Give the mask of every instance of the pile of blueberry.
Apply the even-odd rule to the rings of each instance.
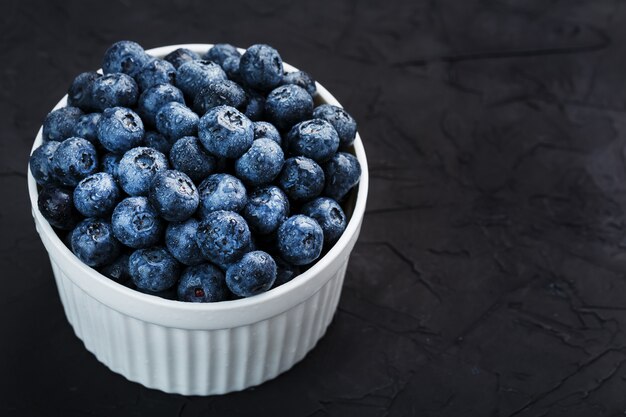
[[[105,53],[102,67],[104,74],[85,72],[76,77],[68,90],[68,106],[50,112],[43,123],[43,145],[34,151],[29,162],[32,175],[40,186],[38,208],[57,232],[66,231],[65,243],[80,260],[112,279],[143,292],[191,302],[212,302],[256,295],[291,280],[328,250],[343,234],[347,221],[341,205],[362,174],[358,161],[348,150],[356,136],[356,122],[345,110],[325,103],[314,108],[315,82],[303,71],[285,73],[280,55],[273,47],[261,44],[251,46],[242,54],[230,44],[213,45],[202,57],[187,49],[178,49],[161,59],[149,56],[139,44],[123,40],[112,45]]]

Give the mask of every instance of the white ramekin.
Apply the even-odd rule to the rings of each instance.
[[[118,284],[79,261],[64,244],[38,210],[36,182],[28,169],[28,187],[36,228],[49,255],[58,290],[68,321],[87,349],[111,370],[147,387],[185,395],[201,395],[222,394],[260,384],[288,370],[312,349],[325,332],[336,310],[350,254],[358,237],[365,209],[368,186],[368,172],[365,152],[358,133],[353,148],[363,170],[350,220],[343,235],[331,250],[311,268],[290,282],[263,294],[249,298],[225,302],[201,304],[178,302],[144,294]],[[189,44],[162,47],[146,51],[155,56],[162,56],[182,46],[202,54],[210,48],[211,44]],[[340,106],[339,102],[318,83],[319,101]],[[42,144],[41,128],[34,142],[33,150]],[[54,108],[66,106],[66,96]],[[287,71],[296,70],[285,63]]]

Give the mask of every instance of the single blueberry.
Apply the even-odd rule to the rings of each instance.
[[[159,242],[164,228],[163,222],[159,217],[157,212],[150,204],[146,197],[128,197],[120,202],[116,207],[113,212],[111,220],[114,236],[125,245],[134,248],[144,248],[152,246]]]
[[[70,230],[80,221],[81,217],[75,208],[73,202],[73,194],[71,189],[64,188],[53,184],[47,184],[40,191],[38,197],[38,206],[39,210],[45,219],[55,228],[63,230]]]
[[[98,267],[113,262],[119,254],[121,247],[120,243],[114,238],[111,224],[103,219],[93,218],[87,218],[78,224],[71,233],[70,239],[72,252],[85,264],[92,267]]]
[[[188,219],[197,209],[199,202],[198,190],[190,178],[185,174],[179,171],[173,170],[163,170],[155,174],[152,180],[149,191],[149,200],[158,213],[166,220],[172,222],[179,222]]]
[[[312,159],[319,163],[327,162],[336,152],[339,146],[339,138],[336,131],[331,124],[324,120],[320,119],[313,119],[296,124],[289,132],[286,139],[287,144],[290,154],[296,156],[301,155]]]
[[[129,260],[129,270],[134,284],[139,289],[155,292],[163,291],[172,287],[177,283],[180,272],[180,266],[174,257],[163,247],[151,247],[153,248],[139,249],[132,253]]]
[[[45,142],[45,143],[34,150],[30,158],[29,164],[31,172],[37,184],[44,185],[54,181],[54,176],[52,168],[52,160],[54,153],[60,144],[58,141]]]
[[[197,135],[197,131],[199,120],[199,116],[183,104],[176,102],[165,103],[156,114],[156,127],[158,131],[164,135],[173,143],[180,138],[187,136],[193,136]]]
[[[208,154],[197,138],[192,136],[187,136],[176,141],[172,147],[169,155],[172,165],[175,169],[185,173],[195,182],[199,182],[215,171],[217,162],[212,155]]]
[[[324,241],[328,248],[336,242],[341,236],[347,225],[346,217],[340,205],[333,199],[325,197],[320,197],[305,204],[301,209],[301,213],[316,220],[322,229],[324,234]]]
[[[251,89],[246,89],[247,103],[243,112],[250,120],[255,121],[261,121],[264,116],[265,100],[265,96]]]
[[[357,126],[356,122],[352,116],[346,112],[343,108],[328,104],[324,104],[317,107],[313,110],[313,117],[319,119],[325,120],[333,126],[337,132],[340,140],[340,147],[347,147],[353,144],[357,130]]]
[[[137,103],[139,95],[139,89],[134,79],[128,75],[121,73],[112,73],[103,76],[94,80],[92,87],[92,103],[94,108],[100,111],[113,107],[134,107]]]
[[[281,146],[282,141],[280,133],[274,125],[268,122],[264,121],[257,121],[253,123],[254,139],[267,138],[272,140]]]
[[[142,147],[137,147],[126,152],[120,161],[118,168],[118,180],[123,190],[131,196],[148,195],[151,182],[157,172],[168,169],[168,161],[164,154],[152,148]]]
[[[143,123],[138,114],[128,108],[120,107],[106,108],[97,124],[97,135],[100,142],[104,148],[113,153],[123,153],[141,144],[145,132]]]
[[[60,183],[67,186],[76,186],[81,180],[97,171],[98,165],[98,159],[95,147],[88,141],[84,139],[75,137],[67,139],[60,143],[53,155],[51,163],[52,171],[56,180]]]
[[[124,40],[115,43],[105,52],[102,67],[104,73],[124,73],[134,77],[150,58],[139,44],[131,41]]]
[[[351,189],[359,183],[361,172],[361,168],[358,160],[354,155],[343,152],[338,152],[327,162],[323,166],[325,178],[325,184],[323,194],[337,201],[342,201]]]
[[[251,234],[248,226],[245,220],[237,213],[230,211],[219,210],[208,214],[204,220],[199,223],[196,239],[198,245],[202,252],[204,257],[218,265],[232,263],[244,255],[249,247],[251,239]]]
[[[246,189],[242,182],[237,178],[231,175],[223,173],[210,175],[198,187],[200,198],[200,203],[198,208],[198,212],[201,218],[206,218],[209,213],[220,210],[225,210],[237,212],[241,211],[247,202],[247,196]]]
[[[183,63],[178,68],[176,74],[176,86],[188,97],[192,100],[199,91],[214,81],[228,79],[222,68],[217,63],[201,60],[195,60]]]
[[[287,196],[277,187],[272,185],[260,188],[251,193],[243,210],[242,214],[252,231],[262,235],[266,235],[274,232],[288,218],[290,207]]]
[[[241,55],[237,48],[230,44],[223,43],[219,44],[215,44],[207,51],[203,57],[203,59],[217,63],[218,65],[222,65],[225,60],[230,57],[240,57]]]
[[[283,85],[290,84],[298,85],[300,87],[304,88],[311,96],[315,96],[317,92],[316,88],[316,84],[313,78],[307,73],[303,71],[292,71],[284,74],[282,82]]]
[[[105,172],[98,172],[87,177],[80,181],[74,191],[73,197],[74,203],[78,211],[86,217],[99,217],[104,218],[111,214],[111,213],[121,198],[121,191],[116,181],[113,176]]]
[[[176,68],[169,62],[163,59],[153,58],[144,65],[135,77],[135,79],[141,91],[144,91],[153,86],[159,84],[174,84],[175,80]]]
[[[112,262],[100,268],[99,272],[105,276],[118,283],[123,284],[127,283],[131,278],[129,268],[129,254],[124,253],[119,256]]]
[[[241,84],[241,79],[239,71],[240,61],[240,56],[230,56],[225,59],[221,65],[222,68],[226,74],[229,79],[238,83]]]
[[[230,80],[217,80],[202,89],[195,95],[194,102],[194,109],[198,114],[203,115],[212,108],[223,105],[227,105],[239,109],[243,107],[247,99],[245,91],[235,82]]]
[[[210,110],[200,119],[198,127],[199,138],[203,146],[212,154],[222,158],[237,158],[244,154],[252,145],[254,134],[251,121],[243,114],[236,109],[229,106],[219,106]]]
[[[282,60],[279,54],[275,49],[268,45],[262,44],[257,44],[249,47],[242,56],[240,62],[240,74],[245,84],[253,88],[264,91],[268,91],[276,87],[281,83],[283,76],[283,65]]]
[[[282,170],[277,180],[278,184],[281,188],[289,197],[295,201],[305,201],[310,200],[318,196],[322,191],[324,187],[324,173],[321,167],[313,160],[302,156],[286,159]]]
[[[195,218],[191,218],[183,222],[175,223],[177,222],[169,223],[165,232],[165,244],[170,253],[180,262],[186,265],[197,265],[205,261],[196,241],[196,237],[199,223]]]
[[[323,231],[319,224],[313,219],[304,215],[294,215],[286,220],[278,229],[277,238],[277,245],[281,257],[288,262],[295,265],[306,265],[314,261],[320,256],[324,243]]]
[[[96,145],[98,142],[97,129],[97,125],[101,117],[101,113],[92,113],[81,116],[74,127],[72,136],[82,138],[87,140]]]
[[[240,297],[248,297],[265,292],[271,288],[276,278],[277,268],[275,261],[270,255],[262,251],[253,251],[245,254],[241,259],[230,266],[226,273],[226,283],[231,292]]]
[[[249,185],[256,186],[266,184],[274,180],[280,172],[284,163],[284,154],[280,145],[268,138],[262,138],[253,141],[252,146],[239,158],[235,161],[235,171],[237,176]]]
[[[42,137],[43,141],[58,141],[60,142],[72,136],[75,125],[83,115],[83,111],[75,107],[64,107],[51,111],[46,117],[43,123]]]
[[[275,124],[280,129],[287,130],[297,123],[311,118],[313,107],[313,101],[309,93],[301,87],[291,84],[278,87],[270,92],[265,101],[265,114],[268,120]]]
[[[149,131],[145,133],[143,141],[143,146],[147,147],[152,148],[166,155],[170,152],[172,145],[168,138],[160,133],[153,131]]]
[[[192,266],[186,268],[181,276],[177,290],[178,300],[189,302],[215,302],[227,300],[231,294],[226,285],[224,273],[219,268],[209,263],[205,263],[200,265]]]
[[[139,98],[138,107],[138,112],[149,126],[155,126],[156,120],[156,115],[163,105],[172,102],[185,103],[183,93],[177,88],[170,84],[157,84],[144,91]]]
[[[90,111],[95,109],[92,93],[95,80],[103,76],[95,71],[90,71],[88,72],[84,72],[78,75],[73,81],[68,90],[68,106],[77,107],[84,111]]]
[[[196,53],[186,48],[178,48],[164,57],[164,59],[172,64],[176,69],[186,62],[200,59],[200,56]]]
[[[286,283],[290,281],[300,274],[300,269],[298,266],[290,264],[286,262],[279,257],[274,257],[277,267],[277,275],[272,288],[275,288]]]
[[[102,156],[100,163],[100,170],[109,174],[113,176],[113,177],[117,182],[118,176],[118,171],[119,163],[123,155],[112,153],[107,153]]]

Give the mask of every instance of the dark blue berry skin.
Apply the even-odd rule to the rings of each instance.
[[[341,236],[347,225],[347,219],[340,205],[333,199],[325,197],[320,197],[304,205],[301,209],[301,213],[312,218],[317,221],[323,231],[325,244],[329,247],[335,243]]]
[[[94,109],[94,105],[92,93],[94,81],[103,75],[91,70],[90,72],[84,72],[78,75],[73,81],[68,90],[68,106],[77,107],[84,111],[90,111]]]
[[[131,196],[148,195],[149,189],[153,178],[157,172],[168,169],[168,161],[164,154],[152,148],[142,147],[137,147],[126,152],[120,161],[118,168],[118,180],[123,190]]]
[[[105,172],[113,176],[117,181],[118,177],[118,171],[119,163],[123,155],[112,153],[107,153],[102,156],[100,163],[100,171]]]
[[[239,71],[240,61],[240,56],[232,56],[226,58],[221,65],[222,69],[224,70],[226,74],[229,79],[241,84],[241,79]]]
[[[205,261],[201,251],[196,242],[196,238],[199,222],[195,218],[191,218],[183,222],[179,222],[169,223],[166,229],[165,236],[165,244],[170,253],[180,262],[186,265],[197,265]]]
[[[156,211],[151,205],[146,197],[128,197],[120,202],[116,207],[113,212],[111,220],[114,235],[121,243],[132,248],[144,248],[152,246],[156,244],[160,241],[164,226],[163,222]]]
[[[236,295],[242,297],[248,297],[265,292],[271,288],[276,278],[277,270],[276,264],[273,258],[268,254],[262,251],[252,251],[244,255],[241,259],[230,266],[226,273],[226,283],[231,292]]]
[[[139,95],[139,88],[133,78],[128,75],[120,73],[107,74],[94,80],[92,87],[92,103],[94,108],[103,112],[106,108],[117,107],[134,107],[137,103]]]
[[[56,141],[51,141],[45,143],[33,151],[33,152],[30,158],[29,164],[31,172],[37,184],[42,185],[52,182],[54,182],[54,175],[52,169],[52,158],[56,150],[61,143]]]
[[[176,87],[170,84],[157,84],[144,91],[139,98],[138,107],[138,112],[149,126],[155,126],[156,120],[156,115],[163,105],[172,102],[185,103],[183,93]]]
[[[324,120],[320,119],[313,119],[296,124],[289,132],[286,140],[290,154],[296,156],[301,155],[312,159],[319,163],[327,162],[336,152],[339,146],[339,138],[336,131],[331,124]]]
[[[78,224],[71,234],[70,240],[72,252],[85,264],[92,267],[98,267],[113,262],[118,256],[122,245],[114,238],[111,224],[103,219],[95,218],[87,218]]]
[[[313,100],[309,93],[301,87],[291,84],[278,87],[270,92],[265,101],[265,114],[268,120],[270,121],[281,130],[287,130],[297,123],[311,118],[313,109]]]
[[[280,225],[286,220],[289,214],[290,206],[287,196],[277,187],[272,185],[260,188],[250,194],[248,201],[243,210],[242,214],[252,231],[259,234],[264,235],[270,234],[277,230]]]
[[[328,104],[324,104],[317,107],[313,110],[313,117],[319,119],[325,120],[333,126],[337,132],[340,140],[340,146],[344,148],[353,144],[357,130],[357,124],[353,117],[340,107],[335,106]]]
[[[213,155],[223,158],[238,158],[246,152],[252,144],[254,138],[254,134],[251,121],[243,114],[233,107],[227,106],[218,106],[208,111],[205,115],[201,117],[198,128],[199,139],[204,147]]]
[[[86,114],[80,117],[74,128],[72,136],[81,138],[85,139],[89,141],[95,145],[98,143],[97,130],[97,124],[101,117],[101,113],[89,113],[91,114]]]
[[[275,288],[286,283],[290,281],[300,274],[300,269],[297,265],[292,265],[286,262],[279,257],[274,257],[277,267],[277,275],[272,288]]]
[[[280,255],[284,260],[294,265],[306,265],[314,261],[320,256],[323,246],[324,240],[323,231],[319,224],[313,219],[304,215],[294,215],[288,219],[279,227],[277,235],[277,244]]]
[[[78,211],[86,217],[96,217],[105,218],[109,216],[121,198],[122,193],[113,176],[105,172],[98,172],[87,177],[80,181],[74,191],[73,197],[74,203]]]
[[[303,71],[295,71],[293,72],[285,73],[283,77],[282,85],[291,84],[297,85],[305,89],[311,96],[315,96],[317,92],[315,82],[313,78],[307,73]]]
[[[160,133],[153,131],[149,131],[144,134],[143,146],[155,149],[165,155],[169,154],[172,144],[168,139],[168,138]]]
[[[113,153],[123,153],[141,144],[145,133],[142,120],[136,112],[124,107],[106,108],[97,124],[97,133],[98,139],[104,148]]]
[[[351,189],[358,184],[361,173],[361,167],[356,157],[350,153],[338,152],[326,163],[323,166],[325,177],[325,184],[323,194],[337,201],[342,201]]]
[[[69,138],[60,143],[53,155],[51,163],[52,171],[57,182],[66,186],[75,186],[84,178],[96,172],[98,165],[98,159],[95,147],[87,140],[80,138]]]
[[[238,214],[234,212],[221,210],[210,213],[199,223],[196,239],[197,243],[205,258],[219,265],[228,264],[234,262],[244,255],[249,247],[251,240],[251,234],[248,226],[244,219]]]
[[[112,262],[100,268],[99,272],[105,276],[118,283],[124,284],[131,280],[129,268],[129,260],[130,256],[124,253],[119,256]]]
[[[250,120],[255,121],[259,121],[263,118],[264,114],[265,102],[265,96],[251,89],[246,89],[247,99],[247,103],[245,108],[244,113]]]
[[[272,140],[281,146],[282,142],[280,133],[274,125],[268,122],[262,121],[258,121],[253,123],[254,137],[255,140],[262,138],[267,138]]]
[[[104,73],[124,73],[132,76],[136,75],[150,58],[139,44],[131,41],[120,41],[115,43],[105,52],[102,67]]]
[[[217,161],[212,155],[208,154],[202,146],[197,138],[192,136],[187,136],[176,141],[173,145],[169,155],[172,165],[175,169],[185,173],[195,182],[200,182],[216,170]]]
[[[83,115],[83,111],[75,107],[63,107],[49,113],[46,117],[43,123],[42,138],[44,142],[49,141],[58,141],[60,142],[72,136],[75,125]]]
[[[283,65],[282,60],[279,54],[275,49],[268,45],[262,44],[257,44],[249,47],[240,59],[240,74],[245,84],[252,88],[263,91],[268,91],[276,87],[281,83],[283,76]]]
[[[158,131],[164,135],[173,143],[180,138],[187,136],[193,136],[197,135],[197,131],[199,120],[199,116],[183,104],[176,102],[171,102],[162,106],[156,114],[156,127]]]
[[[230,293],[226,285],[224,273],[219,268],[212,264],[208,263],[195,266],[191,266],[185,269],[179,281],[177,290],[178,300],[189,302],[217,302],[229,299]]]
[[[176,69],[186,62],[200,59],[200,56],[196,53],[188,49],[184,48],[178,48],[164,57],[164,59],[172,64]]]
[[[55,228],[63,230],[71,230],[80,221],[81,217],[75,208],[73,202],[73,194],[71,189],[64,188],[53,184],[47,184],[40,191],[38,197],[38,208],[45,219]]]
[[[209,49],[203,57],[205,60],[214,62],[220,65],[222,65],[225,60],[230,57],[240,57],[241,55],[237,48],[230,44],[223,43],[219,44],[216,44]]]
[[[246,183],[253,186],[257,186],[269,183],[274,180],[281,170],[284,163],[284,154],[280,145],[270,139],[262,138],[253,141],[252,146],[239,158],[235,162],[235,174]]]
[[[290,158],[285,161],[282,171],[277,179],[277,183],[286,194],[294,201],[308,201],[318,196],[322,191],[324,187],[324,173],[321,167],[313,160],[299,155],[298,157]]]
[[[135,77],[135,79],[141,91],[144,91],[155,85],[165,83],[174,84],[175,80],[176,68],[168,61],[161,59],[153,58],[145,64]]]
[[[195,95],[194,102],[194,109],[198,114],[203,115],[209,110],[217,106],[226,105],[241,109],[247,100],[246,93],[236,82],[229,80],[216,80],[201,90]]]
[[[228,79],[222,68],[217,63],[201,60],[187,61],[178,67],[176,75],[176,86],[188,97],[192,100],[199,91],[214,81]]]
[[[173,287],[177,283],[180,273],[180,266],[176,260],[165,248],[159,246],[144,249],[140,249],[132,253],[129,260],[129,270],[133,282],[138,289],[154,292],[163,291]]]
[[[211,175],[204,180],[198,187],[200,198],[200,203],[198,209],[198,213],[201,218],[206,218],[212,212],[220,210],[224,210],[237,212],[241,211],[247,202],[247,196],[246,189],[242,182],[237,178],[228,174],[221,173]]]
[[[189,177],[185,174],[179,171],[173,170],[165,170],[157,173],[152,180],[149,192],[149,200],[158,213],[166,220],[172,222],[178,222],[186,220],[193,215],[197,208],[199,203],[199,196],[197,188]]]

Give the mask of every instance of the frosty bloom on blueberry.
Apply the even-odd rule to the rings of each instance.
[[[212,154],[222,158],[238,158],[250,148],[254,139],[254,132],[252,126],[252,122],[243,114],[233,107],[224,105],[215,107],[206,113],[200,120],[198,128],[199,138],[203,146]]]
[[[97,135],[100,142],[105,149],[115,153],[123,153],[140,144],[144,135],[144,126],[142,120],[135,112],[130,109],[122,107],[114,107],[105,109],[97,125]]]
[[[219,268],[212,264],[208,263],[187,267],[181,276],[177,289],[178,299],[182,301],[195,302],[215,302],[229,299],[229,291],[225,279],[224,274]]]

